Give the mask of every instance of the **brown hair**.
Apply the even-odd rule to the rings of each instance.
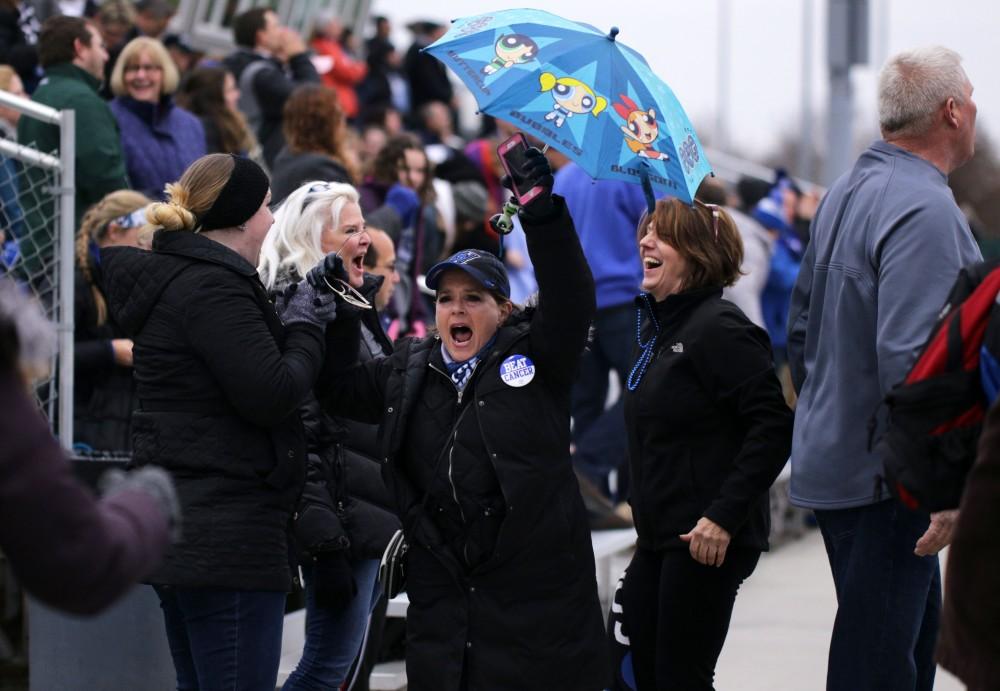
[[[269,7],[258,7],[246,11],[236,16],[232,26],[234,42],[239,46],[252,49],[256,46],[257,33],[266,28],[266,14],[275,12]]]
[[[79,39],[86,46],[90,47],[94,35],[98,33],[98,29],[84,19],[79,17],[63,16],[59,15],[46,20],[41,29],[38,42],[38,50],[39,64],[44,68],[60,64],[72,62],[76,58],[75,40]]]
[[[178,181],[166,184],[167,202],[152,204],[147,210],[146,216],[149,222],[168,231],[180,230],[193,231],[198,227],[198,218],[210,210],[232,174],[235,164],[232,155],[216,153],[203,156],[190,165]]]
[[[103,325],[107,318],[107,308],[103,294],[94,279],[89,255],[91,242],[98,243],[106,237],[112,221],[144,207],[151,203],[150,199],[141,193],[130,190],[119,190],[105,195],[99,202],[89,208],[82,218],[75,245],[76,260],[87,285],[90,287],[97,310],[97,326]]]
[[[325,153],[347,170],[352,182],[358,182],[358,172],[346,146],[345,118],[335,91],[321,85],[308,85],[297,88],[285,103],[283,111],[283,130],[290,153]]]
[[[253,150],[257,145],[256,140],[241,112],[230,109],[225,102],[224,93],[227,70],[220,67],[198,67],[189,74],[182,84],[176,97],[178,104],[195,114],[209,120],[217,128],[222,153],[244,154]]]
[[[647,231],[650,223],[655,223],[657,236],[676,250],[687,263],[689,272],[684,281],[683,291],[713,286],[723,287],[732,285],[740,276],[740,268],[743,258],[743,246],[741,237],[730,215],[720,207],[696,201],[692,206],[674,198],[657,200],[653,215],[645,214],[639,225],[637,237],[640,241]]]
[[[177,89],[179,78],[178,70],[166,49],[159,40],[144,36],[140,36],[133,39],[124,46],[115,63],[110,79],[110,89],[117,96],[125,95],[127,91],[124,81],[124,73],[129,64],[140,57],[142,53],[148,54],[152,62],[159,66],[162,74],[161,95],[174,93]]]
[[[393,184],[399,181],[399,172],[406,164],[405,152],[409,150],[419,151],[427,162],[424,181],[420,189],[415,190],[423,203],[432,203],[434,199],[432,183],[433,179],[433,172],[428,158],[421,142],[415,135],[408,133],[401,133],[391,137],[377,154],[372,165],[373,177],[378,181],[385,184]]]

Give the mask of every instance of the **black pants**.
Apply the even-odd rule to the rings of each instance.
[[[625,575],[621,592],[624,632],[629,639],[638,691],[712,691],[716,663],[727,634],[737,591],[756,566],[760,553],[752,549],[731,549],[721,567],[710,567],[697,563],[687,550],[650,551],[638,549]]]

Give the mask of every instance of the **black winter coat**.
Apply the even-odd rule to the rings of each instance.
[[[668,296],[653,307],[660,326],[654,356],[636,391],[625,391],[625,411],[630,457],[631,485],[630,499],[640,547],[648,549],[688,549],[678,536],[691,530],[703,515],[731,533],[732,545],[767,550],[770,520],[768,490],[789,457],[793,419],[773,369],[770,345],[766,332],[749,321],[736,305],[722,299],[720,288],[707,288]],[[654,336],[647,309],[642,306],[644,343]]]
[[[97,304],[90,284],[78,266],[75,273],[74,382],[74,443],[84,445],[93,451],[131,452],[131,417],[134,406],[134,382],[131,368],[116,365],[110,340],[125,337],[120,328],[107,318],[103,324],[99,324]],[[98,267],[92,263],[91,272],[95,280],[99,280]]]
[[[569,394],[595,308],[593,281],[564,203],[559,198],[560,216],[544,224],[525,219],[529,250],[541,288],[538,309],[516,313],[502,325],[460,398],[449,377],[431,368],[442,347],[437,337],[403,341],[390,358],[340,373],[328,388],[328,404],[372,421],[384,419],[379,438],[386,482],[393,495],[410,547],[407,556],[407,672],[410,691],[457,691],[464,672],[469,691],[590,691],[606,688],[607,662],[590,535],[581,497],[570,462]],[[445,453],[460,480],[455,483],[459,501],[473,503],[480,498],[464,496],[469,488],[497,483],[502,519],[487,553],[471,560],[456,550],[452,539],[441,531],[449,523],[436,515],[447,508],[441,496],[425,497],[425,492],[436,493],[433,469]],[[501,380],[500,365],[513,356],[529,358],[535,365],[535,378],[518,389]],[[334,329],[345,329],[347,321],[334,323]]]
[[[291,153],[287,147],[282,149],[275,159],[271,173],[272,195],[272,204],[277,205],[304,183],[314,181],[337,182],[354,184],[345,168],[331,157],[325,154],[311,152]]]
[[[324,344],[322,330],[306,324],[283,327],[252,264],[222,245],[195,233],[159,231],[154,237],[152,253],[125,247],[102,251],[105,291],[112,316],[134,340],[134,368],[139,406],[133,416],[133,464],[157,464],[169,470],[176,484],[183,516],[183,537],[168,553],[164,564],[149,581],[178,586],[257,590],[288,590],[290,583],[287,531],[304,477],[305,453],[304,433],[297,410],[314,384],[322,363]]]
[[[378,426],[355,421],[349,418],[332,416],[323,411],[314,396],[302,409],[302,418],[305,424],[308,450],[307,477],[296,515],[295,533],[299,549],[313,557],[321,553],[347,549],[353,560],[380,559],[390,539],[400,526],[382,477],[377,445]],[[370,347],[363,343],[358,361],[365,362],[390,355],[394,348],[381,327],[379,314],[374,309],[363,313],[363,326],[373,340]]]

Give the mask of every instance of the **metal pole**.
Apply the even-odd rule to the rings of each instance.
[[[802,39],[801,109],[800,116],[800,142],[798,150],[797,172],[800,177],[810,179],[813,175],[813,123],[812,100],[813,62],[813,0],[803,0]]]
[[[728,118],[729,102],[730,34],[731,8],[729,0],[718,0],[718,50],[716,119],[713,146],[723,150],[728,150],[729,146]]]
[[[60,112],[60,141],[59,156],[61,164],[59,191],[59,226],[58,230],[59,282],[59,305],[58,422],[58,433],[61,442],[66,449],[71,449],[73,441],[74,341],[74,256],[75,222],[75,111],[65,110]]]

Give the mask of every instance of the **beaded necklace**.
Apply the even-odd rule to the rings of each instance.
[[[650,299],[649,293],[643,293],[641,297],[647,309],[654,331],[653,336],[644,344],[641,339],[642,307],[637,307],[636,328],[637,343],[641,352],[627,379],[627,387],[629,391],[635,391],[638,387],[647,368],[653,357],[655,345],[661,330],[660,326],[653,309]]]

